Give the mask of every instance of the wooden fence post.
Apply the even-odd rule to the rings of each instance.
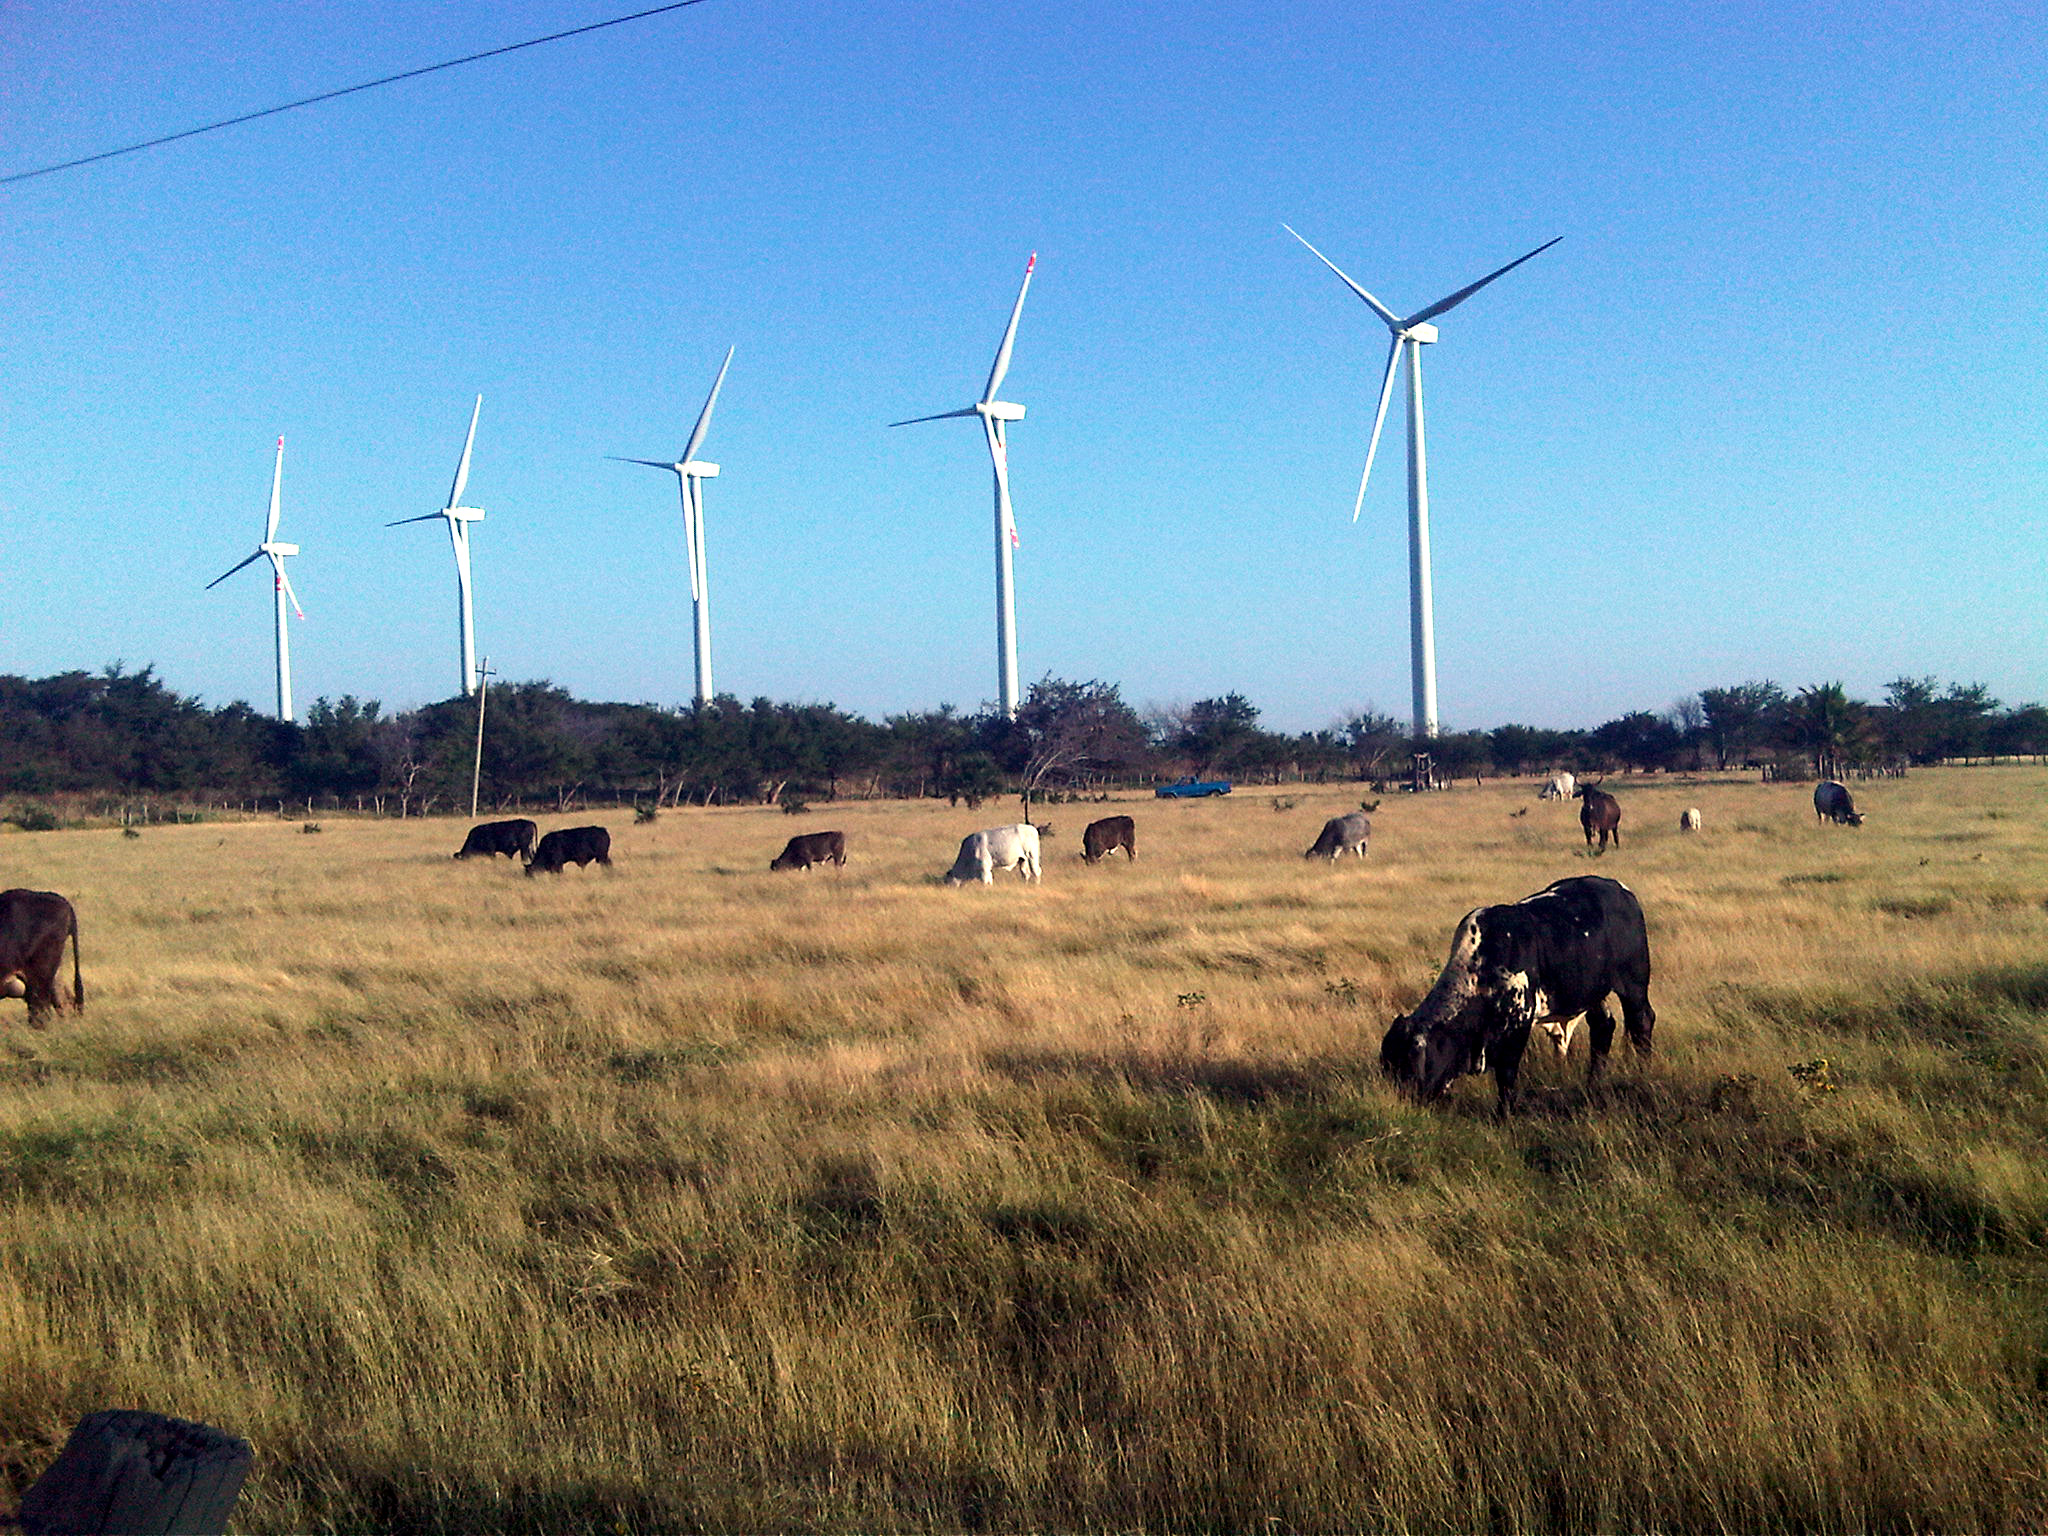
[[[109,1410],[88,1415],[75,1427],[59,1457],[25,1493],[16,1518],[28,1536],[139,1536],[145,1532],[167,1536],[221,1536],[250,1465],[252,1452],[248,1442],[207,1425],[140,1410]]]

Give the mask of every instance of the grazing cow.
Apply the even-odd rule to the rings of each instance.
[[[470,829],[463,846],[453,857],[464,860],[477,855],[495,858],[499,853],[515,859],[532,860],[538,830],[535,822],[529,819],[512,819],[479,824]]]
[[[1610,834],[1616,849],[1620,847],[1619,825],[1621,817],[1621,808],[1616,798],[1593,786],[1581,785],[1573,790],[1574,797],[1583,799],[1580,817],[1587,846],[1593,848],[1597,832],[1598,838],[1597,853],[1605,854]]]
[[[1849,790],[1840,781],[1828,780],[1817,785],[1813,796],[1817,821],[1860,827],[1865,817],[1855,809]]]
[[[1030,881],[1041,879],[1039,830],[1028,822],[992,828],[970,834],[961,843],[955,863],[945,878],[947,884],[956,885],[977,881],[985,885],[992,884],[994,871],[1016,868],[1020,878]]]
[[[774,859],[769,867],[773,872],[788,869],[808,870],[815,864],[830,863],[842,867],[846,862],[844,833],[840,831],[824,831],[791,837],[780,855]]]
[[[1346,852],[1356,853],[1361,859],[1365,856],[1371,828],[1369,818],[1361,812],[1350,812],[1327,821],[1313,846],[1304,853],[1304,858],[1323,857],[1333,862]]]
[[[1119,849],[1126,852],[1128,861],[1135,861],[1135,826],[1133,818],[1125,814],[1098,819],[1084,828],[1084,844],[1082,856],[1085,862],[1092,864]]]
[[[1576,786],[1575,776],[1568,772],[1561,772],[1550,779],[1539,792],[1539,798],[1547,800],[1560,800],[1574,797]]]
[[[1696,808],[1689,808],[1682,812],[1679,822],[1679,830],[1683,833],[1697,832],[1701,829],[1702,821],[1700,811]]]
[[[566,864],[574,863],[580,868],[594,861],[605,868],[612,867],[609,855],[610,840],[608,830],[600,825],[553,830],[541,838],[526,872],[530,878],[536,871],[560,873]]]
[[[18,889],[0,892],[0,996],[26,998],[30,1023],[40,1027],[42,1015],[63,1005],[57,983],[66,939],[71,943],[74,965],[72,1004],[81,1013],[84,1003],[76,912],[69,901],[58,893]]]
[[[1381,1068],[1427,1103],[1460,1073],[1491,1067],[1498,1094],[1497,1114],[1511,1110],[1522,1056],[1533,1027],[1542,1026],[1563,1057],[1581,1015],[1590,1023],[1589,1085],[1599,1079],[1611,1048],[1615,1024],[1605,1004],[1610,992],[1618,996],[1630,1045],[1637,1054],[1650,1055],[1655,1017],[1648,991],[1651,970],[1645,923],[1639,902],[1625,884],[1599,876],[1564,879],[1518,902],[1479,908],[1467,914],[1456,927],[1449,960],[1431,992],[1412,1013],[1396,1019],[1382,1042]]]

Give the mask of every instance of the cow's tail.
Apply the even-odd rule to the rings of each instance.
[[[82,981],[82,962],[80,953],[77,915],[74,908],[70,915],[69,931],[74,961],[74,1010],[80,1013],[84,1012],[85,998]]]

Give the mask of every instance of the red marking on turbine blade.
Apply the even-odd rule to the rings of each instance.
[[[1035,267],[1036,253],[1032,252],[1027,262],[1027,277]]]

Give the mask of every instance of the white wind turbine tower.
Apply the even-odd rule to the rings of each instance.
[[[609,456],[614,461],[638,464],[677,474],[684,522],[694,622],[695,660],[695,702],[700,706],[709,704],[714,697],[710,643],[710,624],[708,606],[708,570],[706,562],[701,481],[719,476],[721,466],[695,457],[707,434],[715,405],[735,349],[730,346],[680,461],[655,461]]]
[[[289,722],[294,719],[287,624],[287,600],[302,622],[304,617],[284,569],[283,558],[299,553],[298,545],[277,542],[275,536],[280,516],[283,440],[279,437],[264,536],[254,552],[207,585],[208,591],[238,571],[260,559],[269,558],[274,576],[277,711],[279,719]]]
[[[1438,329],[1432,322],[1508,272],[1559,242],[1560,236],[1404,319],[1395,315],[1290,227],[1282,226],[1328,267],[1389,326],[1392,340],[1353,520],[1357,521],[1404,345],[1409,361],[1408,417],[1409,441],[1408,465],[1413,729],[1417,739],[1433,738],[1438,730],[1424,421],[1420,367],[1420,346],[1438,341]]]
[[[1020,289],[981,400],[963,409],[891,423],[895,426],[955,418],[980,416],[993,464],[995,519],[997,623],[1000,705],[1005,716],[1015,716],[1019,702],[1012,559],[1016,535],[1010,497],[1005,424],[1024,418],[1026,407],[997,400],[996,394],[1008,369],[1017,328],[1035,264],[1035,251],[1029,258]]]
[[[460,505],[469,473],[482,396],[477,396],[464,446],[447,505],[440,511],[386,524],[388,528],[445,518],[453,547],[458,577],[461,662],[461,692],[466,696],[473,693],[477,687],[474,639],[469,538],[469,524],[484,519],[485,511]]]

